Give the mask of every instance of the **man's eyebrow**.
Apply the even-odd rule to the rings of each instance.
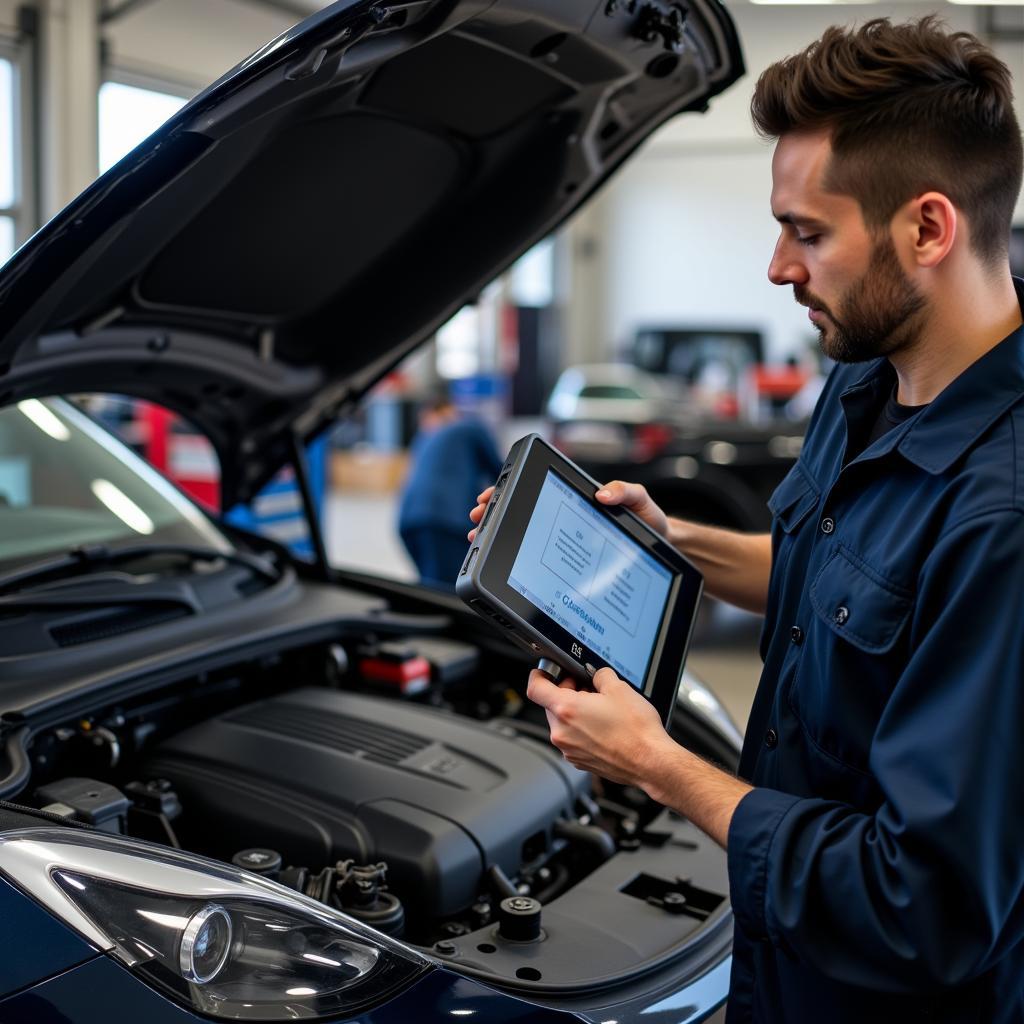
[[[825,228],[824,222],[812,217],[791,212],[786,212],[781,214],[772,214],[779,223],[792,225],[798,227]]]

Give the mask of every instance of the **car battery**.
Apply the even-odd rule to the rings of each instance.
[[[411,646],[401,641],[388,641],[361,650],[357,662],[357,672],[366,683],[383,688],[394,690],[406,696],[411,696],[422,692],[429,688],[431,680],[431,664]]]
[[[357,671],[365,682],[396,690],[404,695],[413,695],[426,689],[432,682],[442,686],[462,680],[477,670],[480,658],[479,650],[472,645],[435,637],[407,637],[383,642],[361,649],[357,661]]]

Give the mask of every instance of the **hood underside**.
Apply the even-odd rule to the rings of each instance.
[[[44,227],[0,270],[0,403],[70,391],[119,393],[149,399],[181,413],[210,437],[220,456],[225,504],[247,499],[289,458],[291,436],[310,439],[512,262],[569,216],[653,129],[681,109],[701,109],[744,70],[732,26],[717,0],[494,0],[425,0],[387,4],[342,0],[295,27],[203,92]]]

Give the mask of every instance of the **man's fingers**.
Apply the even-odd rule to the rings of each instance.
[[[559,687],[545,674],[535,669],[530,672],[527,689],[528,698],[543,708],[548,709],[559,700],[561,695]]]
[[[645,487],[639,484],[615,480],[605,485],[596,492],[597,499],[607,505],[616,505],[621,504],[635,510],[646,504],[650,499]]]
[[[486,510],[486,506],[494,491],[493,485],[486,489],[477,496],[477,500],[478,504],[469,512],[469,518],[475,525],[480,523]],[[467,535],[467,539],[471,542],[475,539],[477,530],[473,529]]]
[[[614,688],[623,682],[611,668],[605,667],[597,671],[593,677],[593,685],[596,692],[601,693]]]
[[[665,514],[652,499],[643,485],[616,480],[605,485],[596,492],[597,501],[605,505],[620,505],[628,509],[638,516],[657,532],[667,536],[668,524]]]

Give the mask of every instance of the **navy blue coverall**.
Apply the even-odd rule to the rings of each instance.
[[[888,360],[836,367],[817,405],[800,459],[770,499],[773,558],[762,646],[764,669],[748,726],[739,774],[757,787],[741,800],[729,829],[728,860],[736,933],[728,1022],[905,1023],[915,1021],[999,1024],[1024,1021],[1024,360],[1024,327],[970,366],[927,406],[843,465],[847,443],[866,436],[896,380]]]
[[[486,427],[479,420],[464,418],[417,434],[410,451],[410,468],[400,500],[399,515],[400,536],[420,574],[421,581],[433,586],[452,588],[468,549],[467,532],[471,525],[467,519],[467,509],[473,507],[480,492],[495,481],[503,462]]]

